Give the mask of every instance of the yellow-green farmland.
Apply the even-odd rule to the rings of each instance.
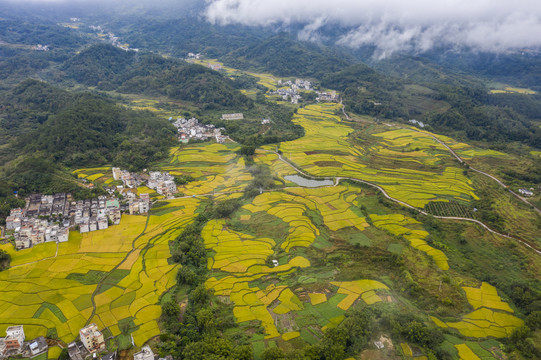
[[[73,341],[78,334],[79,329],[89,322],[95,322],[101,329],[108,328],[114,336],[131,333],[138,346],[160,333],[157,321],[161,314],[158,298],[176,283],[175,277],[178,266],[167,263],[170,256],[168,241],[174,239],[184,226],[191,221],[200,200],[189,198],[174,200],[168,204],[172,210],[161,215],[139,216],[123,215],[120,225],[112,226],[107,229],[83,234],[72,231],[68,242],[57,245],[51,243],[37,245],[31,249],[14,252],[10,245],[2,245],[3,249],[11,253],[14,260],[11,269],[0,273],[0,324],[4,328],[15,323],[24,325],[27,337],[32,338],[53,331],[65,342]]]
[[[513,311],[506,302],[502,302],[495,287],[483,282],[480,288],[467,287],[463,287],[468,301],[475,310],[467,315],[463,316],[461,321],[455,322],[444,322],[434,317],[431,318],[439,327],[457,329],[463,336],[481,338],[490,336],[495,337],[505,337],[510,336],[513,331],[524,324],[523,320],[512,315]]]
[[[227,216],[207,216],[196,232],[206,251],[201,250],[202,289],[212,294],[208,302],[230,311],[230,332],[252,346],[257,358],[265,347],[301,348],[324,339],[328,330],[342,326],[350,314],[360,309],[374,310],[374,315],[390,309],[418,315],[416,322],[444,330],[455,358],[475,358],[478,349],[464,340],[507,337],[524,323],[522,313],[495,287],[468,273],[477,269],[477,264],[463,263],[466,251],[477,251],[473,244],[492,249],[492,238],[475,225],[440,224],[382,196],[371,186],[362,187],[348,177],[363,180],[381,187],[392,198],[421,209],[431,202],[467,204],[478,199],[472,180],[444,146],[427,132],[384,124],[369,125],[366,129],[341,121],[339,104],[319,104],[300,107],[292,120],[305,129],[305,136],[293,141],[261,146],[251,158],[238,155],[239,143],[203,143],[183,145],[170,149],[169,157],[153,168],[194,179],[178,187],[177,198],[167,200],[142,185],[136,193],[151,193],[155,202],[148,216],[123,215],[120,225],[84,234],[72,230],[68,243],[47,243],[16,252],[9,243],[0,247],[12,255],[11,269],[0,273],[0,332],[9,325],[23,324],[28,338],[55,333],[64,343],[74,340],[82,326],[93,321],[113,335],[134,341],[138,348],[160,333],[163,298],[172,298],[185,309],[190,307],[189,286],[177,285],[177,272],[183,266],[171,261],[178,236],[201,215],[228,200],[237,205]],[[297,173],[291,165],[315,177],[334,178],[331,186],[312,188],[298,186],[285,177]],[[507,155],[494,151],[482,151],[440,135],[451,148],[465,158],[483,157],[502,158]],[[112,184],[110,166],[75,170],[76,177],[99,183]],[[407,358],[413,358],[418,349],[409,339],[400,338],[393,346]],[[268,170],[270,186],[257,188],[257,165]],[[512,252],[515,248],[498,238],[496,245]],[[527,263],[518,251],[512,255],[535,269],[536,262]],[[270,85],[272,78],[262,75],[258,82]],[[441,233],[456,229],[451,241]],[[494,265],[485,257],[483,266]],[[498,262],[498,272],[507,270]]]
[[[353,128],[339,121],[339,117],[333,114],[340,108],[338,104],[308,105],[298,111],[293,121],[304,127],[307,135],[300,139],[280,144],[280,149],[285,157],[310,174],[316,176],[333,176],[357,178],[380,185],[390,196],[416,207],[422,207],[430,201],[444,201],[453,200],[470,201],[477,198],[471,181],[465,177],[456,163],[449,162],[451,156],[442,145],[427,134],[408,129],[393,130],[372,134],[372,141],[367,147],[350,140],[355,137]]]

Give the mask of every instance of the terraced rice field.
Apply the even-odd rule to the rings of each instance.
[[[318,229],[304,213],[309,209],[318,211],[321,215],[326,226],[333,231],[348,227],[354,227],[361,231],[368,227],[365,218],[359,216],[352,210],[350,201],[359,194],[359,190],[343,186],[330,187],[310,189],[306,188],[290,188],[285,193],[279,192],[265,193],[255,198],[251,204],[245,205],[243,209],[252,213],[265,212],[279,218],[290,226],[290,234],[280,246],[287,252],[295,246],[310,246],[320,233]]]
[[[203,145],[197,144],[179,148],[175,148],[171,149],[168,163],[163,164],[162,169],[170,172],[171,175],[189,175],[197,180],[178,187],[180,193],[187,195],[193,195],[212,194],[213,192],[234,191],[242,191],[253,177],[246,170],[244,159],[235,153],[239,146],[235,144],[229,145],[219,144]]]
[[[101,167],[82,169],[78,169],[72,172],[80,179],[85,179],[92,182],[99,180],[99,182],[104,183],[107,185],[113,181],[111,169],[113,168],[107,166]]]
[[[400,214],[382,215],[371,214],[370,217],[374,225],[378,228],[385,230],[394,235],[402,235],[405,239],[409,241],[410,245],[414,248],[424,252],[433,259],[437,266],[442,270],[448,270],[449,268],[447,255],[440,250],[432,247],[424,240],[429,234],[423,229],[415,229],[415,227],[420,228],[420,226],[414,226],[420,224],[420,223],[414,219]],[[405,226],[409,224],[409,228]]]
[[[0,327],[6,327],[15,323],[24,325],[28,339],[45,334],[50,329],[55,329],[60,339],[66,342],[73,341],[81,328],[88,322],[96,322],[101,329],[108,328],[114,337],[128,331],[138,346],[160,333],[157,320],[161,314],[161,308],[158,304],[159,297],[176,283],[177,266],[169,264],[167,259],[170,255],[168,242],[176,237],[183,227],[192,220],[200,200],[190,198],[173,200],[168,205],[179,209],[160,216],[137,216],[123,215],[121,224],[104,230],[81,234],[71,231],[69,242],[58,244],[58,257],[54,257],[57,244],[51,243],[36,246],[31,249],[15,252],[10,245],[2,245],[3,249],[11,253],[14,267],[0,274]],[[127,329],[118,325],[128,323]]]
[[[280,335],[267,308],[271,303],[278,299],[280,303],[275,310],[283,314],[293,310],[300,310],[302,305],[293,293],[285,285],[277,286],[272,284],[263,289],[258,287],[250,287],[248,283],[269,274],[284,274],[295,268],[301,268],[310,266],[310,262],[302,256],[294,257],[284,264],[274,267],[265,265],[266,258],[274,253],[275,240],[267,238],[257,238],[227,229],[224,221],[215,220],[208,223],[203,230],[202,235],[205,241],[206,248],[216,253],[209,261],[208,268],[214,270],[231,274],[221,279],[212,276],[206,282],[206,287],[214,291],[215,295],[229,296],[235,305],[233,312],[238,322],[256,320],[260,321],[265,330],[266,336],[270,338]]]
[[[446,322],[434,317],[431,317],[437,326],[444,328],[453,328],[459,331],[463,335],[469,337],[480,338],[492,336],[498,338],[506,337],[510,336],[513,331],[524,324],[523,320],[512,315],[513,311],[507,303],[503,302],[497,293],[497,289],[486,283],[482,283],[481,288],[463,287],[469,302],[475,310],[472,312],[463,316],[460,321],[452,321]]]
[[[331,284],[339,287],[338,294],[344,294],[348,296],[336,305],[341,309],[348,310],[355,301],[360,297],[369,305],[382,301],[380,297],[376,294],[375,290],[388,290],[389,288],[385,285],[377,281],[371,280],[356,280],[358,281],[336,282],[331,282]]]
[[[536,92],[532,90],[524,88],[509,87],[505,87],[502,91],[502,89],[497,89],[491,90],[491,93],[495,94],[500,93],[515,93],[533,95],[531,94],[536,94]]]
[[[291,188],[281,192],[267,192],[258,196],[249,204],[243,206],[240,212],[241,221],[249,222],[253,218],[263,214],[274,217],[287,227],[287,232],[284,238],[276,237],[258,237],[230,229],[224,220],[212,220],[205,227],[202,232],[206,247],[213,255],[208,260],[208,268],[212,271],[212,275],[206,282],[206,287],[216,295],[228,297],[234,304],[233,312],[238,322],[242,323],[257,320],[265,330],[265,338],[269,339],[281,336],[286,341],[301,336],[307,337],[298,324],[287,328],[279,328],[280,319],[293,313],[304,318],[321,311],[325,314],[319,321],[319,326],[324,329],[342,322],[344,312],[355,302],[360,299],[370,305],[381,300],[375,291],[388,289],[384,284],[370,280],[329,283],[328,288],[333,289],[329,295],[322,293],[309,293],[302,302],[296,291],[280,279],[287,274],[294,274],[301,269],[311,267],[310,262],[303,256],[296,254],[297,250],[313,245],[320,233],[306,212],[312,211],[317,212],[321,217],[325,226],[334,231],[345,228],[350,228],[362,231],[369,226],[364,218],[359,216],[351,209],[352,204],[360,193],[359,189],[346,186],[338,186],[313,189]],[[278,249],[282,249],[285,253],[277,266],[270,265],[266,260],[277,254]]]
[[[390,196],[416,207],[421,208],[431,201],[459,200],[466,202],[477,198],[471,181],[463,175],[463,170],[453,164],[449,152],[428,134],[408,129],[399,129],[376,133],[371,136],[371,145],[365,147],[351,143],[354,130],[338,118],[335,113],[339,108],[339,104],[318,104],[299,109],[294,118],[294,122],[304,127],[307,134],[302,138],[281,144],[280,149],[284,156],[311,175],[329,177],[353,177],[380,185]],[[272,161],[268,158],[262,161]]]

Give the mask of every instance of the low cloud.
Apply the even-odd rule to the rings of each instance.
[[[470,48],[481,51],[501,52],[526,48],[536,48],[541,46],[541,7],[538,0],[441,0],[437,2],[425,0],[333,0],[207,0],[205,15],[210,22],[221,24],[238,24],[260,26],[300,24],[304,26],[298,37],[307,40],[319,40],[322,26],[335,24],[350,29],[337,37],[339,44],[355,48],[366,45],[372,45],[376,47],[375,57],[382,58],[401,51],[424,52],[438,45]]]

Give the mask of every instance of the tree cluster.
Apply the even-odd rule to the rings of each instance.
[[[5,251],[1,249],[0,250],[0,271],[5,269],[9,268],[11,260],[11,256]]]
[[[228,107],[249,108],[253,105],[251,100],[235,89],[233,81],[219,73],[199,65],[188,64],[179,60],[169,59],[153,54],[141,54],[133,52],[128,52],[109,45],[102,44],[91,46],[67,61],[62,68],[70,77],[83,84],[103,90],[114,90],[124,93],[130,93],[167,96],[172,99],[191,101],[203,108],[210,109]]]

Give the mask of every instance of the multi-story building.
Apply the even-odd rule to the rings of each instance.
[[[68,350],[69,358],[72,360],[83,360],[83,355],[85,352],[80,345],[75,342],[72,342],[68,344]]]
[[[4,355],[6,351],[6,349],[5,340],[2,338],[0,338],[0,357]]]
[[[221,120],[243,120],[244,118],[244,117],[243,113],[234,113],[232,114],[222,114]]]
[[[106,347],[103,334],[99,330],[96,324],[93,323],[81,329],[80,330],[80,337],[83,344],[86,349],[91,353],[105,351]]]
[[[7,328],[6,333],[7,335],[4,340],[6,350],[16,349],[20,349],[23,345],[25,338],[24,330],[22,324],[17,326],[11,326]]]
[[[150,172],[150,178],[147,183],[148,187],[156,190],[156,192],[162,195],[168,195],[166,196],[172,195],[177,192],[176,184],[175,184],[173,176],[166,172],[163,173],[159,172]]]

